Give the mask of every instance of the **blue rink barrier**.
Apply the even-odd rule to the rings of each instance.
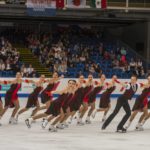
[[[27,98],[29,95],[30,94],[24,93],[20,93],[17,95],[21,98]],[[123,94],[113,94],[112,93],[111,98],[117,98]],[[0,94],[1,97],[5,97],[5,94],[1,93],[3,94]],[[136,94],[132,97],[135,98],[140,94]],[[58,97],[58,94],[54,94],[54,98]],[[97,98],[100,98],[101,94],[99,94],[98,93]],[[39,95],[39,97],[40,97],[40,96]]]

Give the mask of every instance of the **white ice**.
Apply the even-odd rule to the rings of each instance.
[[[56,133],[50,133],[47,129],[43,130],[40,125],[41,125],[41,120],[39,120],[34,124],[32,124],[32,128],[30,129],[27,128],[24,121],[31,114],[31,110],[28,112],[23,114],[19,119],[19,123],[16,125],[9,125],[8,122],[12,109],[10,109],[4,116],[2,120],[3,125],[0,128],[0,150],[150,150],[150,120],[144,125],[145,131],[136,131],[134,130],[140,114],[137,117],[129,129],[128,133],[123,134],[115,132],[117,124],[121,119],[124,114],[124,110],[122,108],[119,113],[105,131],[101,131],[101,124],[102,126],[101,120],[103,113],[99,113],[94,120],[92,120],[92,125],[76,126],[76,120],[72,123],[68,129],[60,130]],[[26,101],[25,99],[20,99],[21,107],[25,106]],[[112,100],[112,110],[108,113],[111,113],[115,106],[116,100]],[[131,106],[134,101],[131,102]]]

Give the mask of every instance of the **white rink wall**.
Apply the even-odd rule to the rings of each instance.
[[[19,92],[19,96],[21,97],[25,97],[29,95],[33,90],[34,89],[34,85],[33,84],[23,83],[22,82],[22,86],[20,91]],[[67,84],[68,80],[72,79],[79,80],[76,78],[64,78],[66,79],[61,79],[60,82],[60,84],[58,88],[57,89],[57,90],[61,90],[61,89],[65,88],[65,87]],[[115,91],[114,91],[112,95],[113,97],[117,97],[119,95],[123,93],[123,90],[122,92],[120,91],[121,87],[120,85],[116,83],[117,87]],[[3,97],[8,89],[9,89],[10,85],[2,85],[2,88],[0,92]],[[147,82],[146,79],[140,79],[139,78],[138,83],[145,83]],[[130,82],[130,80],[128,79],[118,79],[119,81],[124,82]],[[14,80],[14,78],[1,78],[0,80],[3,80],[1,81],[6,80],[6,81],[9,80]],[[136,94],[136,95],[140,94],[142,89],[138,89],[137,93]],[[110,82],[111,80],[112,79],[108,79],[104,82]],[[35,81],[39,79],[37,78],[31,78],[32,80],[36,80]],[[94,81],[98,81],[100,79],[94,79]],[[44,87],[46,87],[47,83],[46,84],[45,82]],[[29,79],[30,79],[30,78],[26,78]]]

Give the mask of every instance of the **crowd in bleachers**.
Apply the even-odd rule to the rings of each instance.
[[[144,71],[143,62],[139,59],[134,57],[134,55],[130,54],[126,48],[117,46],[117,44],[109,41],[104,41],[102,33],[98,31],[85,28],[80,28],[76,26],[72,26],[68,27],[59,27],[54,30],[50,33],[41,34],[37,33],[33,33],[29,35],[27,39],[28,43],[28,47],[31,49],[33,54],[38,58],[42,65],[48,67],[50,72],[56,71],[62,74],[66,75],[66,77],[75,77],[83,73],[86,77],[90,72],[94,77],[98,77],[100,73],[105,73],[107,77],[111,77],[113,74],[117,74],[119,77],[126,78],[130,77],[131,74],[136,74],[140,77],[144,77],[145,73]]]
[[[77,26],[71,26],[69,27],[55,27],[52,31],[48,33],[38,32],[34,33],[23,31],[23,32],[16,30],[9,31],[9,34],[16,36],[11,36],[10,39],[13,42],[14,39],[17,44],[17,41],[25,46],[27,45],[32,52],[35,57],[39,59],[40,63],[45,67],[49,69],[50,72],[56,71],[60,74],[64,74],[66,78],[67,77],[77,77],[81,74],[84,74],[86,77],[90,72],[95,77],[97,77],[104,72],[109,79],[114,73],[121,78],[129,78],[133,73],[138,75],[140,77],[144,77],[146,73],[145,70],[143,61],[142,61],[131,52],[126,47],[118,45],[116,41],[115,42],[110,40],[105,39],[103,33],[95,29],[81,28]],[[16,49],[12,47],[9,41],[1,37],[0,45],[0,68],[1,72],[5,72],[5,76],[7,71],[11,72],[10,76],[16,72],[21,70],[23,77],[35,77],[39,75],[34,69],[31,64],[24,64],[24,62],[19,61],[20,56]],[[1,59],[3,52],[7,54],[6,58]]]
[[[13,76],[14,74],[14,73],[18,72],[19,68],[18,64],[19,66],[19,63],[20,55],[18,51],[17,52],[16,48],[13,48],[11,43],[3,37],[0,37],[0,76]]]
[[[31,64],[28,65],[22,64],[20,69],[20,73],[21,72],[23,77],[30,77],[30,78],[34,77],[38,77],[39,76],[35,69],[33,68]]]
[[[37,74],[33,67],[31,66],[33,65],[27,65],[26,63],[26,65],[22,62],[20,60],[20,55],[16,48],[14,48],[10,42],[5,38],[4,37],[0,37],[0,76],[5,77],[11,77],[15,76],[16,72],[21,72],[24,78],[25,77],[33,77],[37,76]]]

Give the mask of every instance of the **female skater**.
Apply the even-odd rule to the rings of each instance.
[[[137,127],[135,127],[139,130],[144,130],[143,127],[143,126],[145,123],[150,117],[150,111],[147,116],[143,119],[142,123]],[[148,103],[148,107],[147,105],[148,109],[150,109],[150,100],[149,102],[147,98]]]
[[[88,108],[87,97],[89,93],[93,90],[94,86],[93,76],[92,75],[88,75],[88,79],[85,85],[84,92],[83,103],[83,107],[80,108],[79,113],[79,117],[77,123],[77,125],[84,125],[83,121],[82,120],[82,119],[84,116]]]
[[[70,114],[70,118],[69,123],[71,123],[75,114],[77,113],[77,110],[78,112],[80,108],[83,103],[83,99],[86,93],[84,92],[86,92],[85,89],[85,85],[86,81],[84,80],[84,76],[82,75],[80,75],[77,83],[76,90],[74,96],[69,104],[68,109],[69,109],[71,113]]]
[[[56,117],[56,120],[55,120],[50,128],[50,130],[55,132],[56,130],[55,126],[53,126],[57,124],[56,123],[64,117],[64,114],[62,108],[63,103],[66,99],[70,98],[70,96],[74,90],[73,89],[73,85],[75,85],[75,82],[71,80],[69,80],[68,83],[67,87],[63,90],[61,91],[52,91],[51,94],[59,94],[59,97],[57,99],[52,101],[51,104],[45,113],[42,113],[27,119],[26,122],[25,120],[27,126],[30,128],[33,121],[38,119],[50,116],[50,117],[42,123],[45,124],[44,128],[47,124],[47,123]]]
[[[61,107],[63,111],[64,115],[65,116],[61,119],[60,120],[58,126],[57,124],[57,128],[64,129],[62,128],[68,127],[68,125],[65,121],[67,120],[70,115],[71,111],[70,113],[69,105],[73,98],[76,90],[76,81],[75,80],[71,80],[74,82],[72,89],[72,92],[71,92],[69,97],[65,99]]]
[[[60,100],[60,102],[57,101],[55,104],[57,106],[54,106],[57,112],[58,111],[59,113],[59,109],[61,113],[60,114],[56,116],[56,118],[51,124],[49,128],[49,131],[55,132],[57,127],[59,129],[65,129],[63,128],[68,127],[68,125],[61,122],[66,119],[64,118],[66,118],[68,113],[67,114],[66,108],[68,107],[68,103],[70,102],[74,95],[76,87],[76,82],[75,80],[71,80],[69,81],[69,85],[70,89],[69,87],[67,94],[67,97],[63,98],[65,99]],[[54,117],[55,116],[50,116],[48,119],[43,122],[42,127],[45,128],[48,122],[50,122]],[[57,94],[59,93],[56,91],[52,93],[56,93],[54,94],[58,93]],[[56,128],[53,127],[56,126]]]
[[[86,123],[89,124],[91,123],[90,118],[90,117],[93,112],[95,108],[95,103],[97,94],[101,92],[101,90],[105,87],[105,83],[104,82],[106,78],[104,74],[103,73],[100,77],[100,82],[98,83],[97,84],[93,90],[87,95],[87,103],[86,101],[87,108],[87,110],[89,105],[91,107],[89,111],[86,119]]]
[[[18,121],[18,117],[23,113],[27,111],[32,107],[36,107],[32,112],[31,116],[34,116],[40,108],[40,105],[38,99],[39,94],[43,88],[43,85],[45,81],[45,75],[41,75],[41,76],[39,80],[39,81],[36,82],[32,80],[28,80],[28,83],[34,83],[36,87],[35,88],[31,94],[29,95],[27,103],[25,108],[22,109],[18,112],[16,120],[17,119]]]
[[[102,111],[104,111],[104,116],[103,114],[102,122],[106,120],[106,116],[111,107],[110,98],[110,97],[112,93],[115,89],[116,87],[115,82],[116,84],[117,77],[118,76],[114,75],[113,74],[111,82],[107,84],[107,86],[106,90],[102,93],[99,104],[99,109],[96,110],[92,115],[93,118],[95,118],[96,113]]]
[[[2,113],[3,109],[3,104],[1,99],[1,95],[0,98],[0,115]],[[2,87],[1,88],[1,84],[7,84],[7,81],[0,81],[0,91]],[[0,125],[1,127],[1,123]]]
[[[0,118],[1,119],[9,107],[15,107],[12,113],[11,117],[9,121],[10,125],[12,123],[16,123],[16,121],[15,116],[18,111],[20,107],[18,98],[18,94],[17,94],[20,88],[21,88],[21,83],[24,81],[20,78],[22,78],[21,74],[19,71],[16,75],[16,79],[12,81],[7,81],[8,84],[12,84],[11,85],[10,89],[6,92],[5,99],[5,105],[3,110],[1,111]]]
[[[46,105],[39,108],[41,109],[39,110],[46,109],[49,107],[52,100],[52,99],[51,95],[47,94],[51,92],[51,91],[55,91],[60,83],[59,79],[60,80],[62,77],[63,79],[63,76],[59,77],[57,72],[54,72],[52,78],[53,79],[48,80],[48,84],[46,88],[41,92],[41,102]]]
[[[136,127],[137,130],[141,130],[143,129],[142,126],[142,122],[144,119],[145,118],[148,116],[148,97],[150,93],[150,74],[147,78],[148,82],[144,85],[143,84],[143,89],[141,94],[136,98],[135,103],[132,109],[132,111],[133,111],[128,123],[126,127],[127,130],[138,113],[139,112],[143,112],[143,113],[140,118]]]

